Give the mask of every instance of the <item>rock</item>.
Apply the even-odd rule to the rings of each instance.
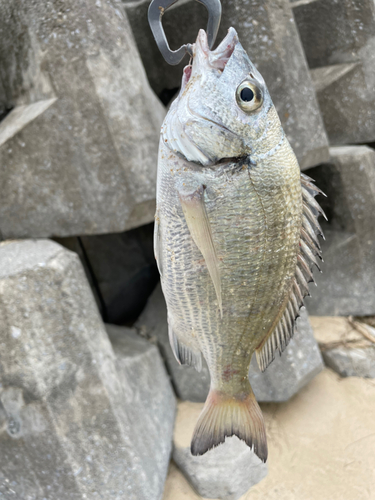
[[[224,0],[222,4],[223,14],[217,40],[221,41],[231,25],[237,30],[241,43],[265,79],[281,120],[282,125],[295,152],[302,170],[328,160],[328,143],[307,64],[288,0],[257,0],[245,1]],[[180,85],[183,66],[188,60],[172,69],[163,61],[147,23],[147,10],[149,1],[124,3],[151,86],[159,96],[172,97]],[[194,0],[185,2],[179,3],[163,17],[163,24],[171,47],[177,48],[183,43],[195,41],[199,28],[206,28],[206,10]],[[251,20],[248,19],[251,10]]]
[[[133,334],[125,332],[119,339],[119,330],[109,327],[115,345],[112,349],[77,256],[50,240],[3,242],[0,246],[0,300],[3,320],[1,324],[2,354],[0,360],[0,447],[0,492],[7,498],[16,498],[20,500],[106,498],[138,500],[153,500],[161,497],[170,453],[175,409],[173,394],[156,348]]]
[[[323,366],[321,355],[311,329],[306,311],[302,310],[301,317],[297,322],[297,332],[282,356],[277,356],[273,362],[264,373],[260,372],[254,355],[250,367],[249,378],[256,397],[258,401],[285,401],[294,395],[318,373],[322,370]],[[168,336],[166,307],[160,284],[152,294],[145,309],[135,325],[139,332],[149,338],[156,338],[171,377],[176,394],[180,399],[198,402],[204,402],[209,391],[210,379],[208,368],[204,360],[202,370],[199,374],[194,368],[178,365],[170,348]]]
[[[322,266],[323,274],[315,273],[318,289],[306,302],[309,313],[316,316],[356,315],[360,316],[375,314],[375,269],[373,264],[375,260],[375,151],[365,146],[344,146],[330,148],[331,163],[309,170],[308,174],[316,180],[316,184],[327,194],[327,199],[319,198],[330,223],[322,225],[326,239],[322,244],[324,262]]]
[[[84,267],[104,321],[116,324],[131,324],[137,319],[145,306],[149,297],[159,280],[159,275],[156,264],[153,249],[153,223],[121,233],[63,238],[54,239],[59,243],[78,254]]]
[[[250,366],[249,378],[255,394],[258,401],[269,402],[281,402],[286,401],[297,393],[323,369],[323,364],[321,355],[310,324],[308,315],[306,309],[300,311],[301,316],[297,321],[297,327],[293,338],[288,346],[281,356],[277,355],[271,365],[262,373],[259,369],[254,355]]]
[[[262,463],[260,459],[254,454],[244,442],[235,437],[228,438],[223,444],[209,451],[203,456],[192,456],[190,450],[190,444],[194,428],[202,408],[201,404],[186,402],[179,402],[174,435],[173,459],[201,496],[208,498],[218,498],[226,500],[237,500],[243,494],[267,475],[267,464]]]
[[[360,330],[367,327],[363,324],[356,322],[358,330],[354,328],[347,318],[341,317],[310,317],[314,332],[314,335],[319,344],[325,364],[343,377],[348,377],[355,376],[360,377],[375,378],[375,335],[372,343],[370,331],[366,336]]]
[[[331,143],[336,144],[375,142],[375,99],[373,91],[375,87],[375,73],[373,69],[375,62],[375,12],[373,0],[349,0],[345,1],[327,0],[316,0],[312,2],[298,2],[292,3],[294,14],[311,72],[324,122]]]
[[[127,19],[119,0],[88,2],[74,0],[30,3],[26,0],[6,0],[0,4],[0,62],[2,69],[2,89],[0,107],[6,115],[0,124],[0,162],[3,167],[0,174],[0,228],[3,238],[64,236],[118,232],[150,222],[154,217],[156,166],[160,126],[164,115],[164,108],[149,87]]]
[[[330,499],[351,500],[355,499],[372,500],[375,485],[375,456],[373,452],[375,445],[375,421],[373,417],[373,409],[375,405],[375,394],[373,381],[360,378],[350,378],[342,379],[330,370],[326,368],[294,398],[285,403],[263,405],[262,410],[265,417],[269,449],[268,476],[243,496],[240,500],[313,500]],[[201,498],[189,486],[176,467],[171,467],[166,483],[163,500],[197,500]]]
[[[130,424],[130,432],[137,435],[137,459],[142,465],[146,482],[147,498],[152,499],[158,499],[162,497],[171,451],[171,440],[175,419],[175,399],[171,385],[157,347],[139,336],[134,329],[107,324],[106,329],[114,351],[116,368],[120,383],[123,389],[125,398],[123,403],[126,411],[127,420]]]

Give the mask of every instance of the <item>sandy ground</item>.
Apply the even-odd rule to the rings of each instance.
[[[265,417],[269,445],[268,476],[240,499],[244,500],[360,500],[375,499],[375,380],[358,378],[341,378],[329,369],[325,369],[297,395],[286,403],[261,405]],[[177,467],[172,462],[166,484],[163,500],[197,500],[203,498],[196,494]],[[202,404],[184,402],[189,408],[182,418],[177,418],[176,438],[185,442],[190,436]]]

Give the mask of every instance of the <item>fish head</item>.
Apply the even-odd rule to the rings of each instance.
[[[162,127],[162,138],[171,150],[180,154],[189,161],[195,162],[205,166],[211,166],[221,160],[247,156],[259,150],[260,144],[264,147],[265,140],[275,136],[270,129],[282,128],[264,80],[249,58],[239,41],[235,30],[230,28],[226,37],[214,51],[209,50],[206,32],[200,29],[196,42],[193,46],[193,63],[184,68],[180,93],[172,104]]]

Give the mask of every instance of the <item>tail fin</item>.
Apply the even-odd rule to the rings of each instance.
[[[263,416],[250,386],[249,387],[249,393],[240,397],[230,396],[211,389],[208,396],[204,407],[195,428],[191,444],[191,453],[194,455],[202,455],[212,448],[225,441],[225,437],[235,435],[246,443],[251,449],[254,445],[254,453],[264,462],[267,460],[268,451],[267,448],[267,442]]]

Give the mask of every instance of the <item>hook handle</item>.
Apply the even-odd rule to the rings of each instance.
[[[148,21],[157,45],[166,62],[171,65],[176,65],[182,60],[186,53],[192,54],[192,44],[183,44],[178,50],[172,51],[169,46],[162,24],[162,17],[168,8],[179,0],[152,0],[149,6],[148,13]],[[221,5],[220,0],[197,0],[207,8],[208,12],[207,35],[209,48],[211,49],[215,41],[220,23],[221,17]]]

